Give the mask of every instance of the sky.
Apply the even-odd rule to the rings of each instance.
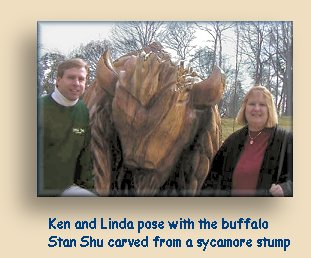
[[[78,47],[82,44],[88,43],[92,40],[101,40],[108,39],[110,34],[110,29],[119,21],[111,21],[107,22],[99,21],[74,21],[70,22],[66,21],[45,21],[43,22],[38,22],[38,54],[40,56],[46,52],[52,52],[57,51],[65,55],[67,55],[74,49]],[[223,52],[231,59],[230,63],[235,64],[235,60],[234,55],[236,47],[232,40],[227,40],[223,47]],[[207,32],[203,31],[198,31],[196,44],[199,45],[206,46],[206,41],[208,37]],[[226,35],[230,38],[234,38],[233,29]],[[245,77],[246,85],[250,85],[250,79]],[[168,49],[164,49],[168,52],[174,56],[174,53]]]
[[[41,50],[43,50],[42,52],[58,51],[66,55],[72,50],[78,47],[82,44],[86,44],[92,40],[101,40],[108,39],[110,32],[111,27],[118,22],[115,22],[71,22],[64,22],[58,21],[56,22],[53,21],[49,22],[38,22],[38,41]],[[196,44],[201,45],[199,44],[206,45],[207,32],[198,31],[197,36],[197,40]],[[223,46],[227,49],[226,51],[235,50],[234,46]]]
[[[38,22],[38,43],[42,46],[42,50],[51,51],[57,50],[64,54],[68,54],[72,50],[78,47],[82,44],[88,43],[92,40],[102,40],[108,38],[110,29],[113,23],[109,22]]]

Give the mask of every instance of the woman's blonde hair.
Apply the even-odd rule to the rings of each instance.
[[[278,123],[278,117],[273,99],[273,97],[271,93],[266,87],[260,85],[258,86],[253,86],[248,92],[245,96],[239,111],[238,112],[236,119],[237,123],[241,125],[246,125],[247,123],[246,117],[245,114],[246,105],[250,95],[252,92],[257,91],[261,92],[264,96],[266,101],[266,103],[268,110],[268,118],[265,127],[270,128],[276,126]]]

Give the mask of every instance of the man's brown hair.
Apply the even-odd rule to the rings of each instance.
[[[72,58],[74,59],[69,59],[59,64],[57,71],[57,78],[62,78],[64,74],[64,71],[73,68],[85,68],[87,73],[87,77],[88,79],[89,70],[89,66],[86,62],[79,58]]]

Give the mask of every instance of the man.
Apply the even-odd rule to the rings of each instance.
[[[90,148],[90,140],[89,115],[88,110],[83,101],[79,99],[84,92],[89,69],[87,64],[82,59],[70,59],[62,63],[58,66],[56,86],[54,92],[51,94],[40,98],[38,104],[38,132],[39,138],[38,161],[38,196],[58,196],[65,192],[65,196],[72,195],[93,195],[87,189],[93,189],[93,181]],[[78,194],[67,189],[81,189]]]

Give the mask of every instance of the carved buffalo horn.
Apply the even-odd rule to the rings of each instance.
[[[144,48],[120,57],[112,63],[107,50],[98,62],[94,84],[88,91],[85,97],[90,111],[90,123],[92,139],[91,146],[95,186],[97,193],[104,196],[177,196],[187,196],[198,194],[208,174],[211,162],[220,145],[220,117],[218,108],[215,104],[219,101],[224,90],[225,80],[220,69],[216,66],[210,75],[205,81],[191,69],[185,68],[184,64],[179,66],[172,62],[169,55],[159,45],[153,44]]]
[[[220,100],[223,94],[225,85],[225,76],[222,71],[219,67],[215,66],[212,72],[207,79],[195,84],[191,90],[191,94],[192,102],[195,108],[199,109],[203,109],[208,106],[211,106],[217,104]]]
[[[114,95],[115,87],[116,83],[118,79],[118,74],[113,66],[109,50],[106,50],[102,56],[101,57],[97,65],[96,72],[96,77],[98,86],[99,86],[105,90],[108,94],[113,95]]]

